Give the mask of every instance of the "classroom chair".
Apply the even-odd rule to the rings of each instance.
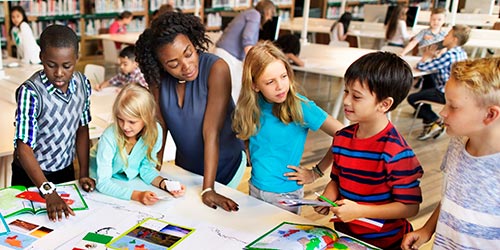
[[[119,51],[116,49],[115,42],[110,40],[104,39],[102,40],[103,44],[103,49],[104,61],[107,63],[112,63],[115,67],[118,63],[118,61]]]
[[[89,80],[92,87],[93,87],[103,82],[105,78],[105,67],[100,65],[92,64],[86,64],[84,68],[84,74]]]

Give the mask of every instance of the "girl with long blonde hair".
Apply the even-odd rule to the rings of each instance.
[[[247,149],[249,153],[252,170],[250,182],[250,195],[275,205],[296,213],[300,212],[298,207],[283,207],[279,201],[285,195],[289,198],[303,198],[303,184],[310,183],[322,175],[328,166],[324,165],[322,171],[317,165],[314,169],[304,169],[299,166],[304,149],[304,145],[309,129],[315,130],[320,129],[332,136],[338,130],[343,127],[341,123],[330,116],[312,101],[297,93],[295,84],[293,71],[284,53],[270,42],[258,42],[248,53],[245,59],[243,70],[242,88],[233,117],[233,129],[237,134],[238,138],[247,141]]]
[[[126,181],[139,177],[145,182],[170,193],[175,197],[182,196],[186,190],[184,186],[161,176],[155,167],[160,164],[157,159],[157,155],[162,145],[162,129],[155,117],[156,111],[156,104],[151,94],[143,87],[136,84],[131,84],[124,87],[118,95],[113,106],[113,113],[114,123],[105,130],[96,147],[91,150],[90,169],[91,175],[96,181],[96,189],[105,194],[126,200],[131,199],[150,206],[160,200],[153,191],[139,191],[114,180],[115,179]]]

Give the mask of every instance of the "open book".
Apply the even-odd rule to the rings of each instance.
[[[27,188],[23,186],[12,186],[0,190],[0,209],[5,218],[23,213],[29,213],[36,214],[46,212],[46,205],[44,201],[38,194],[38,189],[34,187]],[[76,184],[60,184],[56,186],[56,191],[66,202],[73,210],[82,210],[89,209]],[[19,198],[24,197],[26,198]]]
[[[195,229],[180,226],[156,219],[152,218],[147,218],[121,235],[115,238],[109,243],[105,245],[112,249],[171,249],[174,247],[187,237],[193,233]]]
[[[379,249],[374,247],[353,238],[346,236],[341,236],[334,230],[324,226],[301,224],[286,222],[282,222],[282,223],[254,241],[245,247],[245,249],[253,250],[260,249],[278,249],[299,250],[312,249],[316,250],[331,249],[357,249],[364,250]]]

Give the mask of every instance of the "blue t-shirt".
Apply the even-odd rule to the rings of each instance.
[[[251,181],[254,186],[263,191],[279,193],[291,192],[302,188],[302,185],[298,185],[296,181],[291,181],[286,178],[284,174],[293,170],[287,168],[288,165],[299,166],[302,156],[304,150],[304,146],[309,129],[314,131],[318,130],[327,118],[327,113],[317,106],[314,102],[309,100],[305,96],[297,95],[303,100],[301,104],[303,114],[304,124],[292,122],[288,124],[285,124],[272,114],[272,110],[273,104],[266,102],[261,96],[259,99],[259,105],[261,109],[260,123],[260,127],[256,134],[250,137],[249,144],[250,158],[252,162],[252,168]]]

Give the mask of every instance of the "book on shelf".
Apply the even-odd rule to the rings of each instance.
[[[172,249],[195,231],[195,229],[172,224],[171,223],[153,218],[147,218],[140,223],[134,226],[121,235],[115,238],[110,242],[106,246],[112,249]]]
[[[329,227],[316,225],[287,222],[283,222],[246,246],[245,249],[251,250],[264,249],[282,249],[295,250],[312,249],[316,250],[331,249],[362,249],[366,250],[379,249],[356,239],[339,233]]]
[[[46,207],[45,200],[38,194],[38,188],[34,187],[27,188],[23,186],[12,186],[6,188],[0,189],[0,209],[5,218],[24,213],[28,213],[37,214],[46,212]],[[89,209],[76,184],[58,184],[56,187],[56,191],[63,200],[75,211]]]

